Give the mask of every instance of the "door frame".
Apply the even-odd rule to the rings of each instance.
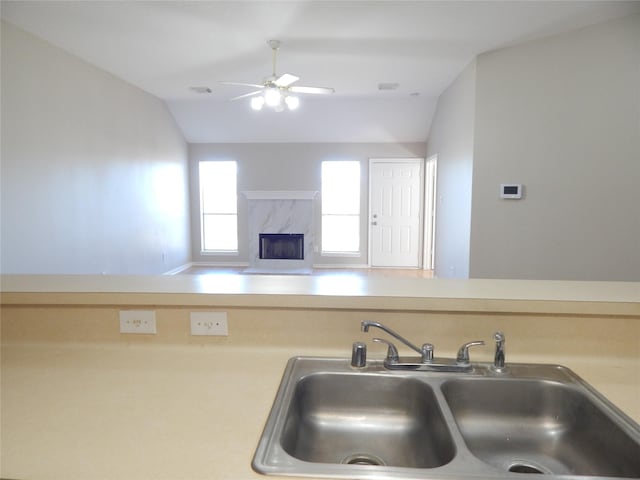
[[[418,227],[419,237],[417,250],[418,250],[417,269],[421,269],[423,265],[424,249],[424,217],[425,173],[425,159],[422,157],[396,157],[390,158],[377,157],[373,158],[369,158],[368,169],[368,211],[367,215],[368,249],[367,255],[368,259],[368,267],[372,268],[372,178],[371,171],[374,163],[414,163],[419,165],[420,169],[419,214],[419,223]],[[380,268],[408,268],[406,267],[377,267]]]
[[[423,259],[422,265],[424,270],[435,270],[436,237],[437,205],[437,171],[438,155],[434,154],[425,159],[424,188],[424,201],[425,207],[423,213],[424,224]]]

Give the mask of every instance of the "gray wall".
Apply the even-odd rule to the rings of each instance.
[[[438,199],[436,251],[436,273],[438,277],[511,278],[566,280],[640,280],[640,213],[640,49],[640,15],[636,15],[480,55],[440,97],[428,142],[427,155],[438,154]],[[523,200],[499,199],[500,183],[521,183],[525,185]]]
[[[477,69],[470,264],[470,276],[482,278],[576,279],[640,281],[640,52],[640,14],[553,37],[481,55],[477,58]],[[498,199],[499,184],[507,181],[525,184],[525,199],[517,201]]]
[[[160,273],[186,264],[190,260],[187,145],[164,104],[154,97],[3,21],[1,36],[2,85],[1,210],[1,273],[146,274]]]
[[[469,264],[472,186],[476,65],[473,60],[439,98],[428,142],[427,156],[438,155],[437,179],[435,260],[435,275],[440,278],[467,278],[469,274]]]
[[[386,158],[415,157],[424,158],[426,145],[422,143],[396,144],[387,143],[373,144],[330,144],[266,143],[262,144],[190,144],[189,151],[191,168],[192,244],[193,260],[197,262],[247,264],[248,252],[246,198],[240,193],[238,207],[239,221],[239,255],[200,254],[200,228],[198,178],[198,162],[202,160],[234,160],[238,162],[238,192],[257,190],[287,190],[321,191],[321,162],[327,160],[351,160],[361,162],[361,191],[362,195],[361,212],[361,256],[321,256],[316,252],[314,264],[319,265],[366,265],[368,261],[368,168],[369,158]],[[314,201],[316,239],[320,239],[320,193]]]

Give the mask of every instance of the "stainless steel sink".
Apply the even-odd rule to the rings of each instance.
[[[380,361],[369,362],[365,368],[352,368],[348,359],[296,357],[290,360],[253,460],[253,468],[263,474],[340,478],[377,479],[522,479],[525,473],[537,473],[560,479],[640,478],[640,426],[620,411],[567,368],[551,365],[509,365],[505,372],[497,372],[488,364],[473,364],[471,370],[465,373],[421,372],[387,370]]]
[[[336,373],[317,373],[303,378],[297,383],[286,415],[286,419],[280,440],[283,449],[291,456],[307,462],[371,465],[385,465],[415,468],[432,468],[448,463],[454,457],[455,447],[438,403],[430,386],[419,380],[377,375],[348,375]]]
[[[539,380],[464,379],[449,381],[443,384],[442,391],[467,446],[475,456],[503,471],[546,474],[639,478],[640,474],[640,446],[632,431],[627,431],[606,413],[608,409],[598,405],[580,388],[551,381]]]

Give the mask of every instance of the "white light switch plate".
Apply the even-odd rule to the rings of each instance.
[[[228,336],[227,312],[191,312],[190,315],[191,331],[191,335],[198,336]]]
[[[120,333],[141,334],[156,334],[156,324],[155,311],[139,310],[125,310],[120,312]]]

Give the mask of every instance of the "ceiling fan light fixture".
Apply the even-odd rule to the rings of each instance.
[[[257,111],[261,110],[266,106],[277,112],[281,112],[286,109],[291,110],[295,110],[299,108],[300,100],[297,94],[306,94],[321,95],[334,93],[334,89],[327,87],[318,87],[293,85],[301,78],[288,72],[278,76],[276,67],[277,57],[277,52],[281,45],[280,41],[274,39],[267,42],[272,49],[273,63],[273,68],[272,75],[263,79],[262,83],[226,82],[219,82],[220,84],[258,88],[257,90],[234,97],[230,100],[236,100],[251,97],[250,105],[252,109]]]
[[[282,97],[281,93],[277,88],[271,87],[267,87],[264,92],[264,100],[267,105],[271,107],[275,107],[281,103]]]
[[[289,110],[295,110],[299,107],[300,103],[300,101],[298,97],[294,96],[289,96],[285,97],[285,102]]]
[[[256,96],[251,99],[251,106],[253,110],[260,111],[263,107],[265,103],[264,97],[260,96]]]

